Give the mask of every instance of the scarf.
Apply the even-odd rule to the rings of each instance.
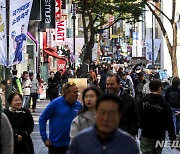
[[[9,107],[9,111],[15,113],[27,113],[21,109],[23,108],[19,109],[21,110],[16,110],[11,107]]]

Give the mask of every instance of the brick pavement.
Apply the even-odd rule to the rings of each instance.
[[[46,151],[48,151],[47,147],[45,147],[41,139],[39,132],[39,125],[38,123],[39,117],[44,108],[46,107],[49,102],[49,100],[40,100],[42,101],[38,101],[37,106],[36,112],[34,113],[32,113],[34,120],[35,124],[33,133],[31,135],[34,145],[35,154],[45,154],[49,153]],[[180,154],[180,152],[177,150],[175,149],[165,148],[164,147],[163,152],[162,154]],[[47,129],[48,131],[48,126]]]

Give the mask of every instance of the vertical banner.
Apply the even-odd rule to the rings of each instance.
[[[61,0],[56,0],[56,6],[55,4],[56,8],[55,9],[56,11],[55,15],[56,21],[60,21],[61,17]]]
[[[2,8],[0,8],[0,65],[6,66],[7,64],[7,55],[6,53],[7,49],[7,45],[6,47],[7,43],[6,30],[6,1],[4,0],[0,0],[0,6],[2,6]]]
[[[26,41],[26,35],[28,26],[29,18],[31,10],[33,0],[10,0],[10,13],[9,32],[9,62],[8,66],[10,66],[21,63],[23,61],[24,57],[23,58],[24,54]]]
[[[42,29],[49,28],[55,28],[55,0],[42,0],[41,3],[41,12],[42,10],[41,14],[42,18],[41,23],[41,27]]]
[[[146,48],[146,59],[150,61],[152,61],[152,40],[146,40],[145,44]],[[156,61],[158,54],[158,53],[160,49],[161,44],[161,40],[159,39],[154,39],[154,61]]]
[[[61,21],[60,22],[56,22],[56,42],[57,44],[61,44],[65,43],[66,33],[66,24],[65,19],[61,19]]]

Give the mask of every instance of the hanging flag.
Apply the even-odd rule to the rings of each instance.
[[[148,39],[148,41],[147,39],[145,43],[146,51],[146,59],[150,61],[152,61],[152,40]],[[154,39],[154,61],[156,61],[158,54],[159,51],[161,46],[161,40],[159,39]]]
[[[6,1],[4,0],[0,0],[0,65],[6,66],[7,62],[7,53],[6,55],[7,48],[6,43],[7,45],[6,25]]]
[[[10,0],[10,13],[9,32],[9,64],[6,65],[10,66],[21,63],[24,59],[24,55],[26,40],[26,35],[28,26],[29,18],[31,11],[33,0]]]

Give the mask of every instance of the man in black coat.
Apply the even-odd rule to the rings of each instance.
[[[118,75],[116,74],[111,74],[107,76],[106,85],[107,93],[111,93],[115,94],[120,97],[123,101],[123,108],[121,117],[121,121],[119,125],[119,126],[122,130],[126,131],[131,134],[131,135],[135,137],[138,133],[138,129],[140,125],[140,115],[138,106],[135,102],[133,98],[133,97],[126,93],[123,93],[123,89],[120,84],[120,79]]]

